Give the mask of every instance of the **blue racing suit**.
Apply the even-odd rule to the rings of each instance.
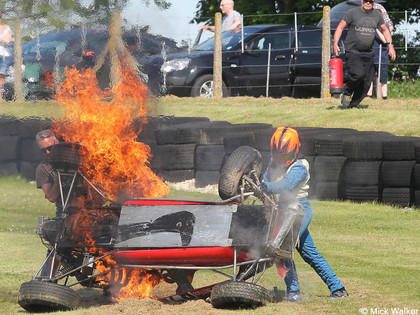
[[[309,176],[309,163],[304,159],[300,159],[286,167],[277,166],[271,159],[263,178],[264,182],[267,188],[267,192],[273,195],[280,207],[284,207],[288,204],[297,200],[303,206],[305,213],[300,233],[300,241],[297,250],[305,262],[309,264],[327,285],[331,292],[342,289],[343,285],[323,256],[318,251],[309,232],[308,227],[312,218],[312,209],[307,196]],[[300,290],[295,264],[291,259],[285,260],[285,266],[289,269],[284,278],[288,293],[295,292]]]

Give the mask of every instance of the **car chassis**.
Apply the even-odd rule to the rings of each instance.
[[[57,170],[63,209],[62,216],[55,218],[40,217],[37,232],[48,249],[48,255],[31,280],[22,284],[19,293],[18,303],[25,309],[31,311],[49,311],[74,309],[80,305],[81,299],[79,294],[71,288],[78,284],[88,287],[102,288],[106,293],[110,288],[97,279],[108,273],[114,273],[117,268],[140,268],[150,275],[154,274],[168,282],[174,282],[178,284],[177,294],[160,299],[164,302],[208,299],[216,308],[235,307],[254,307],[280,300],[279,294],[256,285],[266,270],[280,260],[293,258],[304,213],[302,206],[296,202],[283,209],[279,209],[273,197],[262,190],[260,180],[262,164],[260,152],[250,147],[240,147],[232,153],[223,167],[219,184],[219,194],[222,200],[187,200],[160,198],[135,198],[127,200],[122,204],[110,200],[79,171],[78,145],[64,143],[54,146],[50,156],[50,162]],[[196,270],[211,270],[228,278],[228,280],[194,290],[189,278]],[[98,195],[102,203],[85,204],[83,210],[73,202],[80,192]],[[107,270],[100,273],[96,268],[98,263],[106,264],[109,257],[116,263]],[[67,180],[70,184],[67,190],[62,183]],[[70,275],[78,281],[69,284]],[[231,269],[233,274],[228,274],[224,269]],[[263,204],[254,204],[259,199]],[[64,284],[57,283],[64,280]]]

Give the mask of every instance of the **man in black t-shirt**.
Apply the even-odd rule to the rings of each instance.
[[[347,36],[344,42],[346,62],[348,67],[349,79],[344,88],[344,92],[342,96],[341,103],[345,108],[356,107],[364,98],[369,90],[373,67],[373,58],[374,54],[372,49],[375,33],[377,28],[381,29],[389,46],[389,53],[391,60],[395,60],[396,54],[392,42],[391,34],[385,23],[380,10],[373,10],[374,0],[361,0],[361,7],[350,9],[345,15],[337,27],[334,36],[334,52],[335,56],[339,55],[340,51],[338,43],[344,28],[348,26],[348,31]]]

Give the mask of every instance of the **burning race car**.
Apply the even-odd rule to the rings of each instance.
[[[159,299],[163,302],[183,301],[194,299],[208,299],[215,308],[235,307],[255,307],[279,300],[276,293],[256,284],[264,273],[277,259],[292,259],[305,210],[297,203],[286,209],[278,209],[271,196],[262,190],[260,180],[262,161],[260,153],[251,147],[243,146],[233,152],[223,167],[219,184],[220,201],[186,200],[159,198],[132,198],[121,203],[108,199],[96,185],[88,180],[79,168],[83,161],[78,154],[82,146],[71,143],[61,143],[54,146],[50,155],[50,162],[58,171],[63,204],[63,213],[61,217],[51,218],[40,217],[37,231],[49,254],[32,279],[22,284],[19,292],[18,303],[28,311],[50,311],[75,309],[80,305],[81,297],[72,287],[76,285],[101,289],[118,300],[127,288],[136,289],[138,299],[148,297],[151,289],[162,282],[175,283],[179,286],[175,295]],[[226,276],[227,280],[200,288],[192,288],[191,278],[198,270],[213,270]],[[263,204],[255,204],[248,201],[260,199]],[[225,273],[224,269],[234,270],[232,274]],[[64,188],[65,181],[71,184]]]

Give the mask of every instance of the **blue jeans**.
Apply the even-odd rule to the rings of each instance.
[[[300,243],[297,250],[305,262],[310,265],[327,285],[330,291],[333,292],[344,287],[343,285],[325,259],[318,251],[308,230],[308,227],[312,218],[312,209],[310,203],[305,197],[299,200],[305,210],[305,214],[301,228],[300,235]],[[300,290],[296,268],[293,260],[290,259],[285,261],[286,268],[290,269],[286,274],[284,279],[287,288],[287,292],[294,292]]]

